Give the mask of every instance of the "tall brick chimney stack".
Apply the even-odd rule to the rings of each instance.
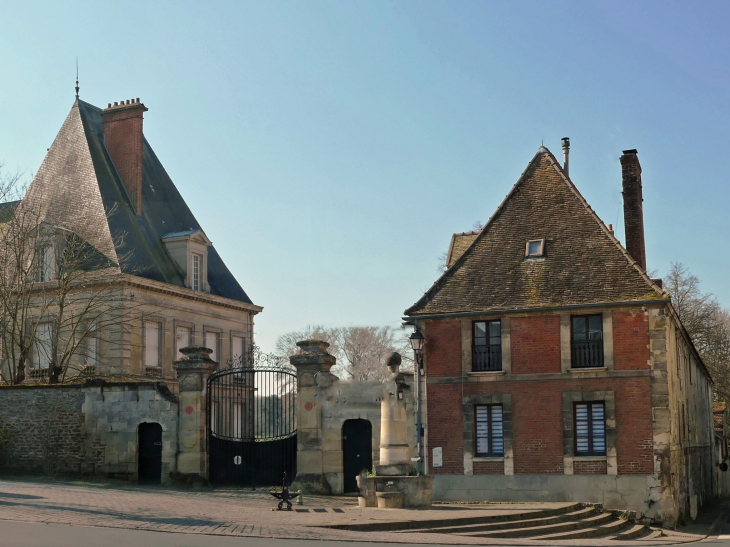
[[[643,201],[641,177],[642,172],[636,149],[623,151],[621,158],[624,207],[624,216],[626,248],[631,257],[646,271],[646,258],[643,215]]]
[[[135,208],[137,216],[142,214],[142,187],[143,127],[143,113],[148,110],[137,98],[124,101],[109,103],[107,108],[102,111],[104,122],[104,136],[106,147],[114,163]]]

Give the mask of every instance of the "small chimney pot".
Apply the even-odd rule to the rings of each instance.
[[[563,166],[565,174],[569,176],[569,159],[570,141],[568,137],[566,137],[561,139],[561,143],[563,151],[564,157],[564,166]]]

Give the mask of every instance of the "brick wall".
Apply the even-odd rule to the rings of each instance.
[[[553,373],[561,373],[560,336],[560,321],[558,316],[536,316],[528,317],[511,318],[510,324],[512,374]]]
[[[486,462],[473,462],[473,474],[504,474],[504,461],[490,461]]]
[[[594,461],[574,460],[573,465],[573,470],[574,474],[607,474],[607,461]]]
[[[440,321],[429,321],[426,328],[427,336],[427,367],[429,377],[440,377],[461,376],[462,372],[461,351],[461,322],[457,320],[444,320]]]
[[[428,387],[428,438],[429,450],[433,447],[443,447],[443,467],[430,469],[430,473],[457,474],[463,474],[462,394],[461,385],[456,386],[441,385]],[[429,452],[429,460],[432,453]]]
[[[614,370],[649,369],[650,354],[649,349],[649,319],[647,314],[639,309],[634,312],[613,312]]]
[[[651,378],[635,378],[622,381],[614,381],[618,388],[614,388],[616,392],[616,429],[618,462],[618,475],[653,473],[653,438],[651,414]]]
[[[514,474],[560,474],[564,472],[563,465],[562,392],[577,392],[614,391],[616,412],[617,460],[618,474],[653,474],[651,378],[570,378],[565,380],[547,381],[514,381],[467,383],[463,387],[463,395],[476,395],[506,393],[512,394],[512,407]],[[444,467],[430,468],[432,473],[463,474],[463,442],[461,409],[462,387],[461,383],[454,385],[428,384],[428,443],[429,457],[433,447],[443,447]],[[487,471],[478,471],[481,462],[474,462],[474,473]]]

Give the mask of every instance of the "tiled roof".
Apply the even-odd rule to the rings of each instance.
[[[477,231],[472,231],[470,232],[456,233],[452,235],[452,238],[447,257],[447,262],[446,264],[447,268],[452,266],[461,256],[476,238],[479,232]]]
[[[39,210],[44,217],[63,218],[63,227],[73,231],[119,266],[119,256],[124,255],[120,270],[137,276],[184,287],[183,275],[169,254],[161,238],[170,233],[193,232],[202,229],[147,141],[143,141],[143,182],[142,215],[138,217],[104,142],[104,130],[101,109],[78,99],[72,108],[23,200],[23,205]],[[252,302],[223,262],[214,247],[208,247],[208,278],[211,294],[251,304]],[[115,236],[124,234],[123,240]]]
[[[588,205],[549,150],[542,146],[501,205],[463,253],[417,303],[405,311],[406,316],[516,309],[664,298],[664,292],[650,280]],[[545,258],[525,260],[525,242],[536,239],[545,239]]]

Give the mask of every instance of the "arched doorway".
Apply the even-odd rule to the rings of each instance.
[[[353,492],[358,491],[356,479],[361,470],[365,469],[369,471],[372,469],[372,425],[370,421],[362,419],[353,419],[344,422],[342,430],[343,469],[344,475],[344,493]]]
[[[141,484],[160,484],[161,480],[162,464],[162,429],[160,424],[156,423],[140,423],[138,430],[138,482]]]

